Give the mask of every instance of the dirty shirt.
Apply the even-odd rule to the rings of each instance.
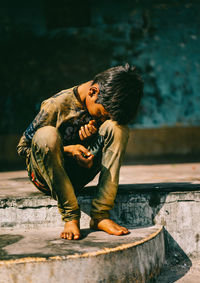
[[[61,136],[62,141],[64,146],[75,144],[82,144],[78,134],[80,127],[88,123],[92,118],[87,110],[81,102],[77,90],[79,86],[75,86],[75,87],[62,91],[42,102],[40,110],[38,114],[33,121],[28,127],[23,134],[17,147],[17,151],[20,156],[24,157],[28,157],[30,153],[31,144],[33,136],[38,129],[45,126],[52,126],[57,128]]]

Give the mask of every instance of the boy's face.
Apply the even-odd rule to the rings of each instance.
[[[101,122],[105,122],[108,118],[109,120],[109,114],[105,109],[102,104],[96,103],[97,97],[98,99],[99,89],[98,84],[95,84],[91,86],[85,100],[86,106],[89,113],[94,119],[98,121],[99,119]]]

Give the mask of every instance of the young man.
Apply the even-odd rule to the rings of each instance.
[[[80,238],[80,229],[79,225],[80,215],[80,210],[76,196],[80,190],[100,172],[97,194],[92,202],[90,228],[102,230],[110,234],[122,235],[130,232],[124,227],[120,226],[109,218],[109,210],[113,208],[118,186],[119,172],[122,160],[126,147],[128,139],[128,128],[127,124],[133,119],[137,111],[143,91],[143,83],[135,69],[127,64],[124,66],[120,66],[109,69],[95,76],[93,80],[67,90],[62,91],[43,102],[39,113],[24,133],[17,148],[18,154],[26,157],[27,168],[30,179],[38,189],[57,200],[59,210],[65,223],[64,230],[61,234],[61,237],[69,240],[76,240]]]

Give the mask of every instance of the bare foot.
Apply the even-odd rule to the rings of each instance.
[[[90,224],[90,228],[93,229],[98,230],[102,230],[108,233],[109,234],[120,236],[121,235],[125,235],[130,233],[128,229],[119,225],[110,219],[105,219],[97,220],[91,219]]]
[[[61,238],[71,240],[78,240],[80,237],[80,229],[79,220],[71,220],[73,221],[66,222],[64,228],[64,229],[60,236]]]

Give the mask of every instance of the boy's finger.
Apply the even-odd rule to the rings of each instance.
[[[89,158],[85,158],[81,156],[80,156],[78,160],[79,165],[86,168],[90,168],[92,165],[93,163],[90,157],[90,160]]]
[[[81,155],[77,158],[80,158],[78,159],[84,162],[86,164],[91,161],[94,157],[95,156],[90,153],[89,157],[87,154],[87,157],[85,157],[82,155]]]
[[[93,159],[94,155],[92,155],[88,158],[87,159],[87,167],[90,168],[92,167],[93,163]]]
[[[83,163],[85,163],[86,158],[85,158],[80,154],[81,155],[77,155],[76,158],[77,161]]]
[[[82,134],[81,130],[79,130],[79,136],[81,140],[84,140],[84,138]]]
[[[93,159],[94,157],[95,156],[91,154],[87,159],[87,161],[89,161]]]
[[[91,136],[90,130],[89,129],[89,125],[85,125],[84,129],[87,136],[87,137]]]
[[[89,168],[91,168],[93,164],[93,156],[88,157],[90,158],[84,159],[84,161],[82,163],[84,167]]]
[[[84,139],[87,138],[87,133],[86,135],[83,125],[81,128],[81,132]]]
[[[96,126],[96,121],[94,120],[90,120],[89,123],[91,125]]]
[[[89,125],[89,129],[92,134],[95,134],[97,132],[97,128],[93,127],[95,126]]]
[[[87,155],[83,153],[83,154],[78,155],[77,160],[85,164],[87,164],[89,158],[90,161],[91,157],[92,156],[87,157],[89,156]]]
[[[84,146],[80,145],[79,150],[86,155],[89,156],[91,155],[90,151],[85,148]]]

